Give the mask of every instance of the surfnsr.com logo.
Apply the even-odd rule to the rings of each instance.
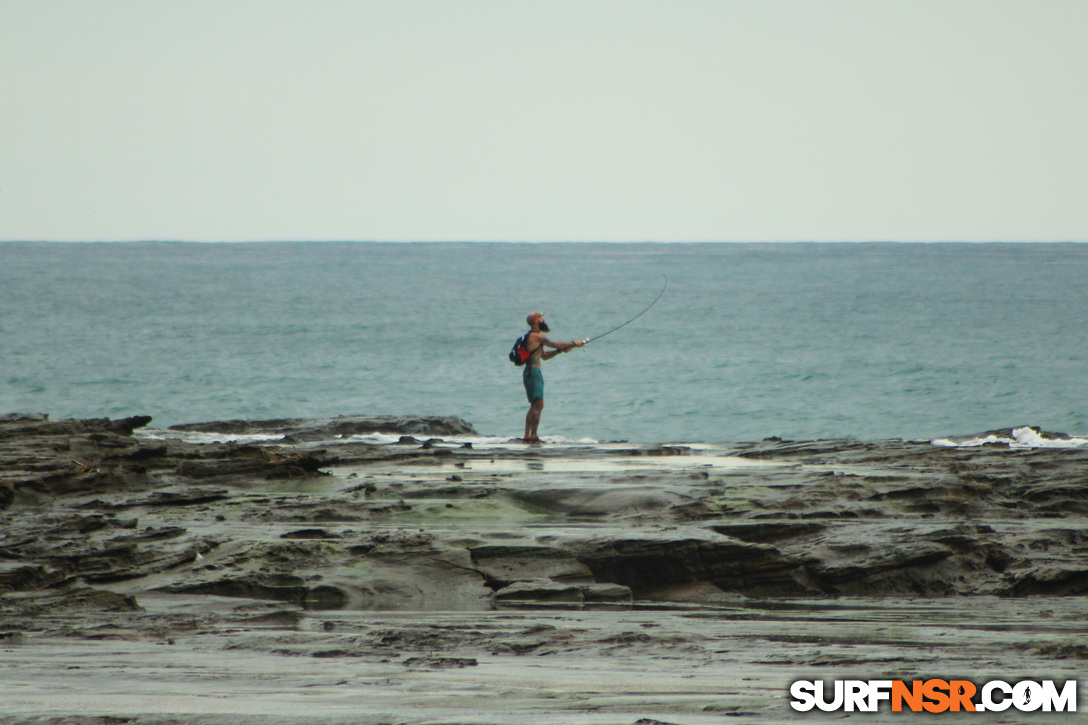
[[[791,706],[796,711],[807,712],[816,708],[822,711],[876,712],[882,703],[887,702],[893,712],[907,711],[936,713],[947,712],[1000,712],[1012,708],[1021,712],[1077,712],[1077,681],[1068,679],[1060,688],[1053,680],[1025,680],[1014,683],[997,680],[986,682],[980,687],[968,680],[927,679],[908,682],[900,680],[836,680],[827,687],[823,681],[799,680],[790,686]]]

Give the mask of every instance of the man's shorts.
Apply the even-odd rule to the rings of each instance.
[[[531,405],[535,400],[543,400],[544,394],[544,381],[542,371],[539,367],[526,366],[523,372],[523,381],[525,388],[528,401]]]

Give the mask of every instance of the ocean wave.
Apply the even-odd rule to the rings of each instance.
[[[945,447],[975,447],[992,444],[1006,445],[1010,448],[1019,449],[1052,448],[1075,448],[1088,447],[1088,438],[1044,431],[1038,427],[1024,426],[1012,428],[995,430],[973,435],[935,439],[931,441],[933,445]]]
[[[284,434],[255,434],[216,432],[177,431],[166,429],[142,429],[133,432],[134,437],[146,440],[178,440],[188,443],[198,444],[231,443],[254,444],[274,442],[280,442],[284,440]]]

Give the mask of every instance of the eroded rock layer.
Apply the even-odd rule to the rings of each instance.
[[[0,422],[0,504],[7,520],[0,542],[0,591],[6,611],[30,611],[101,587],[133,599],[148,591],[274,600],[312,608],[478,609],[528,602],[617,602],[734,595],[769,597],[856,595],[1078,595],[1088,592],[1087,450],[940,449],[927,443],[835,441],[804,443],[769,441],[701,452],[679,447],[558,447],[492,446],[482,450],[443,438],[474,431],[457,419],[367,418],[193,425],[178,431],[279,435],[264,443],[195,443],[179,437],[134,435],[150,419],[55,421],[39,416],[9,416]],[[389,446],[360,442],[351,436],[379,432],[422,435]]]

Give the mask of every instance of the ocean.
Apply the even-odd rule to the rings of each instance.
[[[55,418],[153,416],[153,427],[202,421],[390,414],[459,416],[488,436],[521,436],[526,406],[520,371],[506,358],[530,311],[545,311],[555,340],[599,336],[637,315],[668,285],[658,304],[630,325],[544,364],[547,400],[540,431],[545,440],[679,443],[832,438],[970,439],[991,430],[1029,425],[1078,437],[1088,433],[1088,244],[827,244],[243,243],[1,243],[0,253],[0,412],[39,412]]]

